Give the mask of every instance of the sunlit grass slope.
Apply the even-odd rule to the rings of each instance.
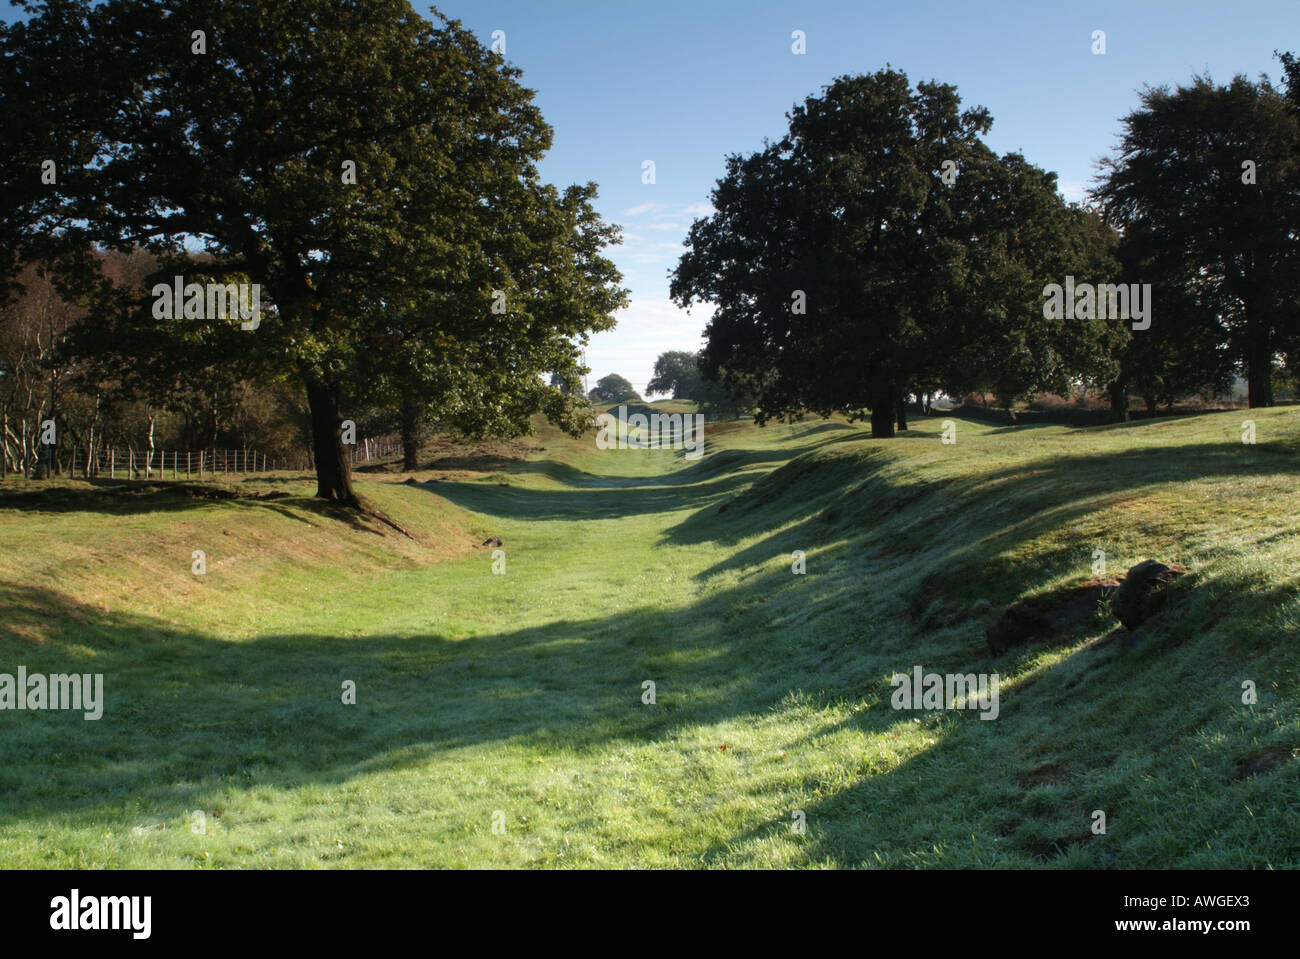
[[[692,463],[673,450],[604,450],[549,430],[496,456],[436,450],[411,478],[379,464],[358,474],[361,491],[411,534],[315,505],[307,477],[286,475],[229,485],[287,497],[227,500],[72,483],[0,485],[0,672],[103,672],[107,705],[99,722],[70,713],[0,711],[0,866],[181,867],[677,866],[884,867],[1295,867],[1300,850],[1300,410],[1274,409],[1092,429],[992,427],[958,419],[955,444],[943,444],[938,418],[885,442],[837,420],[784,425],[708,424],[706,457]],[[1160,615],[1130,635],[1103,611],[1052,639],[992,657],[983,643],[986,624],[1011,602],[1089,579],[1099,549],[1112,576],[1149,557],[1190,567]],[[927,671],[1000,674],[1000,712],[892,710],[890,676],[920,665]],[[1257,444],[1240,442],[1245,417],[1256,421]],[[356,705],[342,703],[344,682],[356,683]],[[806,573],[792,573],[793,551],[805,553]],[[1093,833],[1095,810],[1106,814],[1106,834]],[[206,573],[193,573],[194,550],[204,551]],[[500,536],[504,558],[482,542]]]

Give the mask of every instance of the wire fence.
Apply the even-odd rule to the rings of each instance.
[[[273,457],[257,450],[242,448],[191,450],[142,450],[105,447],[92,452],[79,448],[59,452],[56,471],[76,477],[139,480],[186,480],[231,475],[247,475],[280,471],[314,471],[314,452],[310,449],[284,457]],[[400,436],[386,435],[377,437],[364,437],[347,448],[351,464],[367,463],[402,452]],[[47,453],[40,446],[24,457],[0,457],[0,475],[42,476],[48,465]]]
[[[351,461],[353,465],[363,462],[368,462],[403,452],[400,435],[394,434],[388,434],[382,436],[358,440],[350,449]]]
[[[88,455],[84,450],[74,450],[71,457],[71,475],[157,480],[200,478],[217,475],[263,473],[285,468],[284,464],[258,451],[246,449],[218,449],[194,451],[161,450],[143,451],[107,448]]]

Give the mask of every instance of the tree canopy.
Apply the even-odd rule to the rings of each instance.
[[[955,87],[928,81],[911,88],[905,74],[888,68],[871,75],[842,77],[790,112],[788,134],[749,156],[732,155],[711,197],[716,213],[693,224],[670,289],[678,305],[714,303],[704,354],[705,373],[753,397],[758,421],[805,411],[858,417],[869,409],[873,436],[891,436],[904,394],[923,386],[991,380],[1004,395],[1017,396],[1076,377],[1107,375],[1107,343],[1124,334],[1117,323],[1097,319],[1045,324],[1042,309],[1044,284],[1075,273],[1081,280],[1106,266],[1109,237],[1091,213],[1067,206],[1056,191],[1055,178],[1014,154],[998,158],[981,140],[993,121],[984,108],[962,110]]]
[[[1146,357],[1133,357],[1132,376],[1181,377],[1183,386],[1220,380],[1222,366],[1214,354],[1220,350],[1248,378],[1250,406],[1267,406],[1273,403],[1273,364],[1279,353],[1294,351],[1299,319],[1295,305],[1300,289],[1300,117],[1296,109],[1297,75],[1293,58],[1282,57],[1290,84],[1289,97],[1265,79],[1255,83],[1240,75],[1224,87],[1201,75],[1185,86],[1148,88],[1140,94],[1141,105],[1122,120],[1124,132],[1116,155],[1104,161],[1101,181],[1095,192],[1109,219],[1123,230],[1126,260],[1155,285],[1159,301],[1177,309],[1166,314],[1169,326],[1156,337]]]
[[[685,351],[667,351],[660,354],[656,360],[651,379],[646,386],[648,394],[669,394],[675,399],[698,399],[703,385],[703,379],[699,364],[699,354]]]
[[[289,378],[303,388],[311,409],[319,496],[356,504],[341,435],[341,403],[370,392],[393,403],[437,404],[443,417],[472,432],[519,433],[539,410],[573,431],[585,425],[583,404],[541,380],[551,370],[576,381],[582,344],[591,332],[609,328],[625,297],[616,268],[599,252],[618,235],[594,213],[592,184],[559,190],[541,182],[536,166],[552,136],[515,69],[437,11],[427,22],[403,0],[311,1],[269,6],[249,0],[106,0],[52,0],[3,33],[5,118],[22,114],[2,136],[26,163],[4,213],[2,239],[15,244],[15,259],[59,255],[65,284],[96,302],[79,349],[100,354],[130,334],[131,348],[165,352],[181,341],[215,366],[234,362],[267,378]],[[164,281],[183,266],[186,282],[259,284],[264,315],[254,328],[219,316],[157,318],[148,299],[111,288],[88,268],[93,248],[145,249],[159,258]],[[58,180],[33,191],[40,156],[52,157]],[[209,258],[197,272],[190,257],[198,243]]]
[[[599,379],[595,387],[590,392],[587,398],[596,403],[608,403],[629,400],[641,401],[641,398],[629,380],[618,374],[612,373]]]

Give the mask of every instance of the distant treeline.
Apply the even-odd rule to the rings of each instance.
[[[670,290],[679,306],[711,305],[703,373],[749,399],[759,420],[811,412],[870,418],[874,437],[905,427],[909,395],[990,393],[1007,410],[1038,392],[1107,395],[1115,421],[1128,418],[1130,397],[1142,397],[1150,410],[1189,397],[1220,397],[1240,375],[1248,382],[1250,406],[1272,406],[1277,382],[1290,387],[1300,369],[1300,63],[1280,53],[1285,84],[1237,76],[1225,86],[1199,76],[1183,87],[1145,89],[1086,204],[1068,203],[1059,195],[1056,178],[1015,153],[998,156],[983,142],[993,119],[983,107],[963,109],[954,86],[932,82],[912,85],[899,70],[839,78],[790,112],[788,134],[755,153],[732,155],[711,197],[716,212],[694,223]]]

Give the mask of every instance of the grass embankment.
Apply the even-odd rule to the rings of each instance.
[[[306,476],[259,477],[238,486],[291,494],[279,499],[209,500],[158,492],[7,482],[0,491],[0,672],[103,672],[105,715],[0,711],[0,864],[91,867],[440,866],[860,866],[1285,867],[1300,863],[1298,751],[1300,735],[1300,411],[1275,409],[1103,428],[1002,428],[959,420],[956,445],[942,445],[938,419],[881,443],[838,421],[766,427],[710,423],[708,456],[692,464],[671,451],[603,450],[553,434],[490,453],[438,448],[416,482],[383,467],[359,473],[360,490],[417,538],[314,505]],[[990,657],[984,627],[1009,602],[1089,578],[1097,548],[1113,574],[1149,557],[1190,566],[1163,613],[1131,636],[1103,613],[1052,641]],[[975,711],[893,711],[889,677],[920,664],[927,671],[1001,674],[1000,717],[986,722]],[[507,572],[494,575],[487,535],[503,537]],[[1245,416],[1257,422],[1258,445],[1239,442]],[[805,551],[807,574],[791,573],[791,551]],[[1242,705],[1243,681],[1257,684],[1258,704]],[[345,680],[356,682],[356,706],[340,702]],[[1107,814],[1106,835],[1090,832],[1096,809]],[[193,550],[206,552],[206,574],[192,573]],[[642,704],[644,680],[656,683],[657,703]],[[805,836],[790,829],[796,809],[806,814]]]

